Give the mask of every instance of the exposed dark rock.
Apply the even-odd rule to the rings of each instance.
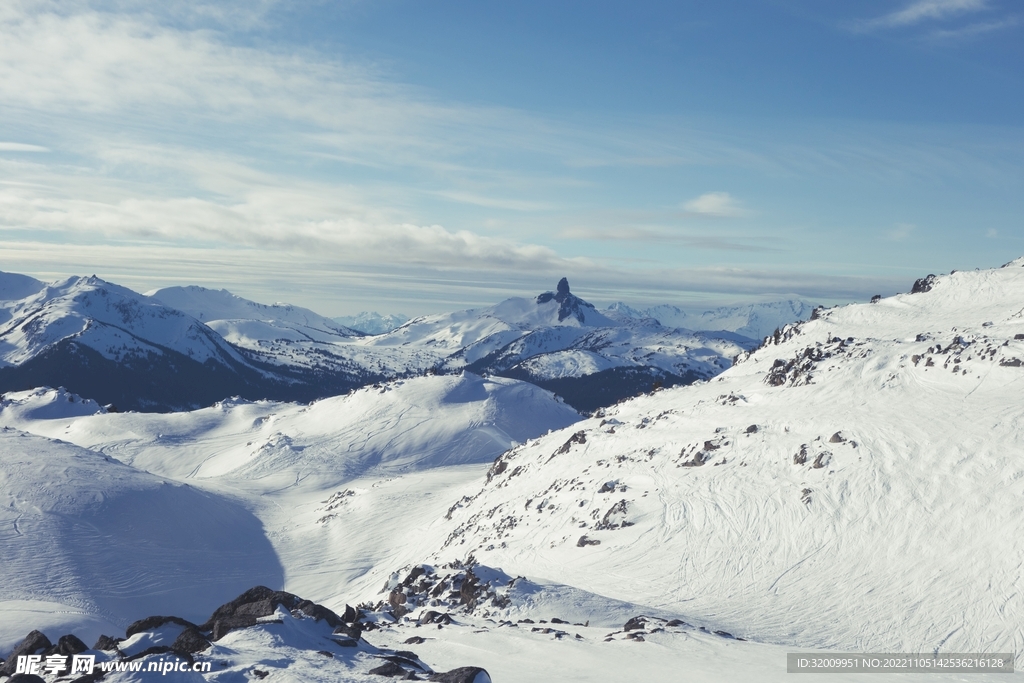
[[[183,626],[189,628],[198,629],[199,627],[193,623],[175,616],[152,616],[136,621],[127,627],[126,632],[126,638],[129,638],[138,633],[146,631],[151,631],[169,623]]]
[[[753,425],[748,426],[745,431],[748,434],[756,433],[760,430],[759,429],[758,425],[755,424],[751,424]]]
[[[356,622],[351,624],[342,624],[334,628],[333,634],[338,635],[342,635],[357,640],[361,637],[363,631],[366,625],[360,622]]]
[[[94,669],[93,673],[83,675],[73,680],[69,683],[95,683],[105,677],[106,673],[101,670]]]
[[[104,635],[100,635],[93,647],[94,650],[109,651],[116,649],[118,645],[124,639]]]
[[[568,453],[573,444],[579,444],[581,445],[586,443],[586,433],[582,430],[575,433],[560,447],[555,451],[553,455],[556,455]]]
[[[194,628],[188,627],[177,637],[170,648],[176,652],[198,653],[206,649],[211,645],[210,641]]]
[[[595,529],[602,530],[607,529],[612,530],[627,527],[633,525],[624,518],[628,510],[628,503],[624,498],[607,510],[600,523],[595,526]]]
[[[1018,333],[1014,335],[1014,340],[1024,340],[1024,333]]]
[[[808,457],[807,444],[802,444],[799,452],[793,456],[793,463],[797,465],[804,465],[807,461]]]
[[[308,616],[313,618],[317,621],[324,621],[334,628],[343,624],[343,620],[335,613],[331,610],[323,606],[308,600],[303,600],[297,605],[296,609]]]
[[[260,679],[264,679],[269,675],[268,671],[256,669],[252,669],[252,673],[256,678]]]
[[[831,459],[831,453],[824,451],[817,454],[812,464],[812,468],[819,469],[826,467],[830,463]]]
[[[41,654],[53,646],[53,645],[43,633],[37,630],[33,630],[16,646],[0,668],[0,675],[5,675],[12,676],[17,668],[17,657],[37,654]]]
[[[335,613],[308,600],[304,600],[293,594],[282,591],[275,591],[264,586],[257,586],[247,591],[230,602],[218,607],[208,621],[197,629],[211,632],[211,640],[216,641],[232,630],[254,626],[260,618],[273,615],[279,605],[290,611],[297,609],[307,615],[319,620],[323,619],[333,626],[340,626],[343,622]]]
[[[577,543],[577,547],[584,547],[590,545],[600,545],[601,541],[596,539],[591,539],[586,535],[584,535],[579,538]]]
[[[426,640],[425,638],[418,636],[412,636],[404,641],[404,644],[411,644],[415,645],[424,643]]]
[[[842,443],[847,440],[842,436],[841,432],[836,432],[830,437],[829,442],[832,443]]]
[[[318,653],[328,658],[333,659],[334,657],[333,653],[330,652],[325,650],[319,650]]]
[[[871,297],[870,302],[871,303],[877,303],[882,299],[881,295],[875,295]]]
[[[357,621],[359,617],[359,613],[357,609],[347,604],[346,604],[344,613],[341,618],[346,623],[352,623]]]
[[[45,679],[35,674],[27,674],[23,673],[21,674],[17,674],[8,679],[7,683],[46,683]]]
[[[598,491],[598,493],[605,493],[614,492],[616,487],[617,482],[613,481],[609,481],[604,483]]]
[[[426,680],[442,683],[490,683],[491,679],[485,669],[478,667],[462,667],[446,672],[433,674]]]
[[[50,648],[45,652],[45,655],[51,655],[56,654],[68,656],[85,652],[88,648],[84,642],[72,634],[67,634],[59,638],[57,645]]]
[[[370,670],[369,673],[387,677],[398,677],[405,678],[408,673],[407,671],[396,663],[391,661],[388,661],[383,664]]]
[[[918,279],[914,282],[911,292],[912,294],[930,292],[937,278],[934,274],[930,274],[925,277]]]
[[[648,620],[646,616],[639,615],[628,620],[625,624],[623,628],[624,631],[640,630],[644,629]]]
[[[716,635],[727,638],[734,638],[734,636],[730,633],[723,630],[716,630],[712,632]]]

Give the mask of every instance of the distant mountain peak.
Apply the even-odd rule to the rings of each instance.
[[[557,284],[555,292],[548,291],[539,295],[536,300],[538,305],[546,303],[553,300],[560,304],[558,312],[558,321],[561,322],[572,316],[581,323],[586,322],[586,316],[585,309],[590,309],[596,313],[596,308],[591,304],[570,293],[569,283],[566,277],[562,277]]]

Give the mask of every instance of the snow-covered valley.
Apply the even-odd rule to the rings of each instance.
[[[584,416],[533,383],[471,372],[477,359],[529,363],[539,377],[549,357],[524,352],[533,339],[508,321],[535,314],[584,315],[579,325],[544,326],[574,363],[602,367],[578,340],[599,333],[605,349],[616,329],[570,299],[510,300],[486,315],[420,318],[377,338],[350,337],[367,349],[415,348],[464,363],[445,374],[389,380],[310,403],[229,399],[199,410],[165,413],[109,412],[94,401],[57,388],[7,392],[0,404],[0,535],[5,539],[0,587],[0,655],[5,655],[34,628],[52,639],[71,631],[90,646],[102,634],[118,637],[135,619],[169,613],[201,626],[215,609],[258,584],[285,591],[334,611],[331,618],[282,598],[255,622],[220,635],[213,622],[196,636],[213,642],[189,654],[218,664],[207,680],[297,680],[380,680],[370,669],[397,656],[402,672],[484,667],[493,681],[774,680],[786,676],[786,652],[1022,652],[1021,576],[1024,536],[1024,260],[1002,268],[921,279],[913,293],[816,312],[813,320],[786,326],[756,350],[690,386],[663,388]],[[151,625],[117,645],[130,656],[139,642],[175,643],[185,628]],[[729,337],[705,335],[701,344],[722,359]],[[349,335],[308,316],[290,323]],[[962,680],[956,675],[928,674],[920,680]],[[969,680],[1007,680],[1005,675],[975,674]],[[105,680],[137,680],[129,673],[110,673]],[[856,680],[856,674],[828,674],[829,680]]]

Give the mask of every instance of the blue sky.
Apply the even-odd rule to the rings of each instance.
[[[0,268],[44,278],[93,273],[140,290],[177,283],[222,287],[259,301],[290,301],[334,316],[368,309],[416,314],[484,304],[551,288],[565,274],[576,292],[595,302],[670,303],[698,306],[799,296],[832,304],[905,290],[923,273],[995,266],[1024,254],[1024,8],[1005,0],[877,0],[841,3],[795,0],[648,3],[568,2],[218,2],[117,2],[10,0],[0,10]]]

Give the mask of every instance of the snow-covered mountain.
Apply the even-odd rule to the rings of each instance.
[[[269,327],[262,338],[272,338],[277,332],[271,330],[291,330],[312,338],[326,337],[332,339],[343,339],[360,335],[356,331],[307,309],[281,303],[270,305],[262,304],[239,297],[224,289],[214,290],[197,286],[175,286],[149,291],[145,295],[183,312],[217,329],[220,323],[228,323],[235,321],[262,322]]]
[[[332,318],[336,322],[351,329],[371,335],[376,335],[389,332],[407,322],[411,318],[401,314],[389,314],[383,315],[376,312],[369,312],[365,311],[353,316],[344,316]]]
[[[808,322],[790,325],[713,380],[643,395],[583,420],[540,388],[510,380],[467,373],[388,382],[308,405],[233,400],[186,414],[117,414],[56,389],[7,394],[0,409],[0,464],[5,464],[5,549],[18,563],[16,581],[0,561],[0,655],[6,655],[31,627],[76,634],[118,633],[132,617],[117,611],[108,572],[157,606],[168,582],[197,581],[172,562],[148,574],[118,553],[71,551],[87,541],[99,548],[136,514],[151,544],[143,554],[176,549],[181,534],[153,524],[190,526],[193,514],[224,521],[223,529],[199,529],[212,537],[254,517],[282,572],[276,588],[291,591],[340,614],[358,602],[369,643],[314,656],[313,642],[338,635],[296,604],[261,623],[239,627],[194,656],[225,663],[202,680],[232,680],[261,672],[306,680],[364,680],[370,657],[409,649],[436,670],[482,665],[494,681],[609,681],[677,678],[681,661],[694,681],[784,680],[786,652],[814,650],[916,652],[1022,652],[1020,563],[1024,514],[1024,408],[1017,391],[1024,368],[1024,258],[999,269],[921,278],[909,294],[819,312]],[[128,647],[171,639],[150,623]],[[163,520],[144,506],[147,498],[174,502]],[[204,620],[217,600],[200,605],[186,598]],[[235,539],[219,546],[230,569]],[[258,561],[235,578],[260,573]],[[957,675],[929,674],[929,680],[955,680]]]
[[[1017,390],[1024,378],[1024,258],[999,269],[922,278],[910,294],[822,311],[808,322],[791,325],[710,383],[664,391],[623,403],[594,418],[513,449],[495,462],[482,489],[454,509],[434,562],[467,555],[508,572],[550,576],[596,594],[681,612],[744,638],[845,651],[916,652],[1024,652],[1020,558],[1024,553],[1024,405]]]
[[[272,382],[283,388],[289,383],[285,378],[276,378],[256,366],[212,329],[185,313],[95,277],[75,277],[49,284],[3,273],[5,296],[22,296],[0,302],[0,389],[7,391],[43,386],[66,385],[102,402],[130,408],[163,409],[203,405],[232,394],[253,392]]]
[[[571,293],[564,277],[556,289],[533,298],[513,298],[491,307],[417,318],[385,334],[367,336],[309,310],[283,304],[263,305],[226,292],[198,287],[168,287],[142,295],[92,276],[47,284],[22,276],[2,273],[0,285],[0,391],[23,390],[41,386],[63,386],[76,393],[129,410],[170,410],[200,407],[235,394],[250,399],[309,400],[340,394],[356,387],[388,379],[465,370],[526,380],[554,391],[579,409],[592,410],[651,389],[710,378],[729,366],[732,358],[756,345],[753,340],[729,332],[697,333],[666,327],[651,319],[612,318]]]
[[[666,327],[676,327],[694,330],[717,330],[734,332],[743,336],[760,340],[784,325],[808,319],[816,305],[804,300],[785,300],[781,301],[722,307],[710,310],[689,310],[666,304],[639,309],[618,302],[608,307],[605,314],[620,320],[624,318],[653,318]]]
[[[675,385],[712,377],[729,366],[731,358],[756,345],[751,339],[729,333],[705,334],[664,327],[653,319],[611,318],[571,292],[568,281],[563,277],[554,292],[545,292],[534,298],[512,298],[491,307],[417,318],[387,334],[364,340],[366,347],[416,349],[436,356],[435,368],[443,372],[465,368],[478,373],[491,373],[525,380],[553,390],[579,409],[591,410],[649,390],[654,385]]]

